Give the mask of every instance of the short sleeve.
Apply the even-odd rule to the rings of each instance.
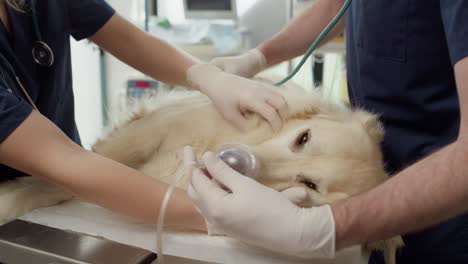
[[[67,0],[68,9],[70,18],[70,28],[71,34],[76,40],[80,40],[91,36],[99,30],[104,24],[108,22],[111,17],[115,14],[115,10],[104,0]]]
[[[0,86],[0,144],[28,117],[32,111],[32,107],[22,99],[14,95],[6,89]]]
[[[440,0],[441,12],[442,17],[446,34],[447,41],[451,59],[453,65],[462,59],[468,56],[468,0]]]

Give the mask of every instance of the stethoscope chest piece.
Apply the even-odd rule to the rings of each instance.
[[[38,64],[42,66],[49,67],[53,65],[54,61],[54,54],[52,50],[49,45],[42,41],[36,41],[33,46],[32,53],[34,61]]]

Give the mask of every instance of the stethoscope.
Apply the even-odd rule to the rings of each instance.
[[[54,55],[53,51],[49,45],[43,41],[43,40],[39,25],[38,18],[35,8],[35,0],[31,0],[31,11],[35,34],[37,39],[33,45],[32,51],[32,55],[35,63],[41,66],[47,67],[51,67],[54,63]]]
[[[332,20],[320,34],[310,46],[302,59],[299,63],[289,75],[279,82],[274,85],[279,86],[284,84],[293,78],[299,71],[322,41],[335,26],[339,21],[345,14],[347,10],[348,10],[352,0],[344,0],[343,6]]]
[[[0,83],[12,93],[13,93],[11,87],[13,87],[15,82],[16,83],[18,87],[19,86],[26,97],[28,101],[35,110],[39,111],[37,107],[27,91],[15,71],[13,67],[5,57],[0,52],[0,62],[4,68],[0,70]],[[5,75],[5,68],[7,72]]]
[[[53,51],[49,45],[45,42],[43,40],[39,25],[38,18],[35,8],[35,0],[31,0],[31,10],[34,29],[36,37],[36,40],[33,45],[32,50],[32,54],[34,62],[38,65],[45,67],[49,67],[53,66],[54,62],[54,55]],[[12,93],[11,88],[14,84],[12,83],[15,82],[19,86],[24,94],[31,105],[35,110],[39,111],[37,107],[29,94],[22,83],[15,70],[11,63],[6,59],[4,55],[0,53],[0,62],[3,67],[3,70],[0,70],[0,82],[6,86],[4,87],[9,89]],[[6,69],[7,73],[5,75],[4,73]]]

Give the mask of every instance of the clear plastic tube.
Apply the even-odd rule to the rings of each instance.
[[[259,170],[259,163],[256,157],[246,146],[237,144],[230,144],[222,146],[215,155],[222,160],[232,168],[241,174],[251,178],[256,178]],[[171,196],[177,183],[184,174],[184,170],[183,166],[180,166],[175,173],[172,181],[167,190],[163,199],[159,213],[156,229],[156,243],[157,264],[164,264],[163,247],[163,232],[165,213]],[[196,160],[193,165],[204,169],[204,164]]]
[[[163,247],[163,231],[165,214],[169,200],[174,190],[176,184],[184,174],[184,169],[181,165],[177,170],[173,179],[167,190],[163,199],[159,213],[157,225],[156,230],[156,239],[157,245],[156,243],[157,264],[164,264]]]

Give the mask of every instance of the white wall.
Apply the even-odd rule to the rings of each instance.
[[[101,96],[99,58],[99,51],[86,41],[77,42],[72,39],[71,47],[72,51],[73,82],[75,101],[75,115],[78,128],[82,141],[84,147],[89,149],[101,133],[102,125],[102,109]]]

